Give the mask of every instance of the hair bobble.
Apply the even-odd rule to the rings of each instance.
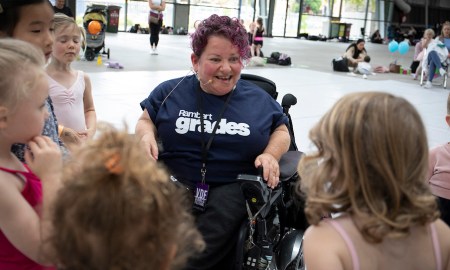
[[[120,164],[120,159],[121,161],[120,155],[117,153],[113,153],[105,162],[105,167],[110,173],[118,175],[122,173],[123,172],[123,168]]]

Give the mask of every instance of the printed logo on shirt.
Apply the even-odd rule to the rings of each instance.
[[[190,131],[193,132],[201,132],[201,127],[200,112],[191,112],[183,110],[179,110],[179,116],[176,122],[176,127],[175,131],[180,134],[185,134]],[[250,132],[249,125],[245,123],[228,122],[226,118],[222,118],[217,129],[216,134],[225,134],[232,135],[249,136]],[[203,114],[204,122],[204,131],[211,134],[217,122],[212,120],[212,114]]]

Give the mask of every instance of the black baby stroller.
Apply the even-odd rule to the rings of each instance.
[[[88,6],[83,17],[83,26],[86,32],[86,40],[85,57],[88,61],[92,61],[99,52],[103,49],[101,53],[107,55],[108,60],[110,57],[110,52],[109,48],[105,51],[105,36],[106,24],[107,22],[106,17],[107,7],[103,5],[92,4]]]

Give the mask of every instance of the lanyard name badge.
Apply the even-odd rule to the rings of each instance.
[[[232,91],[228,96],[224,105],[220,113],[210,137],[206,145],[204,139],[205,135],[204,126],[204,119],[202,99],[201,93],[200,82],[198,85],[197,98],[198,96],[198,107],[200,115],[201,128],[201,132],[202,140],[201,138],[202,154],[202,168],[200,169],[201,177],[201,182],[196,183],[196,187],[194,199],[193,208],[202,212],[206,211],[206,206],[208,198],[209,189],[209,185],[205,182],[206,171],[207,173],[206,167],[208,152],[211,146],[214,137],[217,131],[218,126],[223,114],[229,103],[234,87]]]

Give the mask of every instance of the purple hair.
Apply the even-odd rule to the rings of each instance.
[[[234,45],[238,48],[240,56],[244,60],[249,58],[249,49],[248,38],[247,33],[245,29],[238,19],[225,16],[219,16],[214,14],[206,19],[200,22],[195,32],[191,36],[191,46],[194,54],[200,57],[206,47],[210,36],[222,36],[230,41]]]

